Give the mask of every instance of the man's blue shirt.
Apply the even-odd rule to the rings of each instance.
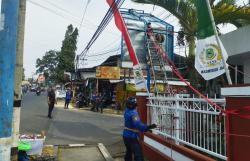
[[[66,100],[70,100],[71,98],[71,93],[72,92],[68,91],[66,93]]]
[[[137,109],[130,109],[126,108],[124,115],[124,121],[125,127],[123,133],[123,137],[132,138],[137,138],[140,130],[140,132],[144,132],[147,128],[147,125],[143,124],[140,120],[138,113],[136,110]]]

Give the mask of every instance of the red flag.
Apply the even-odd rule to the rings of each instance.
[[[117,27],[122,33],[123,36],[128,49],[129,54],[130,58],[133,63],[133,67],[134,66],[138,64],[138,61],[135,54],[131,41],[129,35],[128,30],[122,17],[120,13],[116,3],[115,0],[106,0],[109,5],[112,9],[114,15],[115,21],[115,23]],[[113,2],[114,3],[113,7],[112,6]]]

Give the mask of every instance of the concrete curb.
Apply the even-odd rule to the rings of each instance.
[[[56,158],[57,156],[59,146],[60,147],[84,147],[91,146],[95,146],[97,145],[93,145],[77,144],[67,144],[63,145],[44,145],[44,147],[53,147],[54,149],[54,154]],[[104,157],[105,161],[114,161],[114,160],[106,148],[102,143],[98,143],[97,146],[103,157]]]
[[[107,149],[106,148],[102,143],[98,143],[98,147],[99,149],[106,161],[114,161],[114,160],[111,156]]]

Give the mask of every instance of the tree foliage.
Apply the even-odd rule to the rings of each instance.
[[[55,79],[55,73],[58,62],[57,56],[58,54],[58,52],[54,50],[51,50],[45,53],[45,55],[41,58],[43,59],[38,58],[36,61],[36,68],[37,68],[36,72],[37,74],[40,73],[44,73],[45,78],[49,80]]]
[[[77,48],[76,45],[77,45],[78,29],[73,27],[72,25],[69,25],[66,31],[64,40],[62,42],[62,46],[60,51],[51,50],[45,53],[45,55],[40,59],[39,57],[36,61],[36,69],[37,67],[36,73],[44,73],[46,80],[52,80],[55,82],[59,83],[63,83],[64,81],[64,73],[65,71],[69,72],[74,70],[74,64],[75,52]]]

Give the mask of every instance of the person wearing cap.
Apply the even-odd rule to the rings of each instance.
[[[137,111],[136,109],[137,105],[137,102],[135,97],[129,97],[127,100],[126,105],[126,109],[124,115],[124,122],[125,126],[123,132],[123,138],[126,149],[126,153],[124,158],[125,160],[126,161],[133,161],[133,155],[134,157],[134,161],[144,161],[144,159],[141,147],[139,143],[138,138],[139,132],[145,132],[157,127],[155,124],[150,125],[146,125],[141,122]]]

